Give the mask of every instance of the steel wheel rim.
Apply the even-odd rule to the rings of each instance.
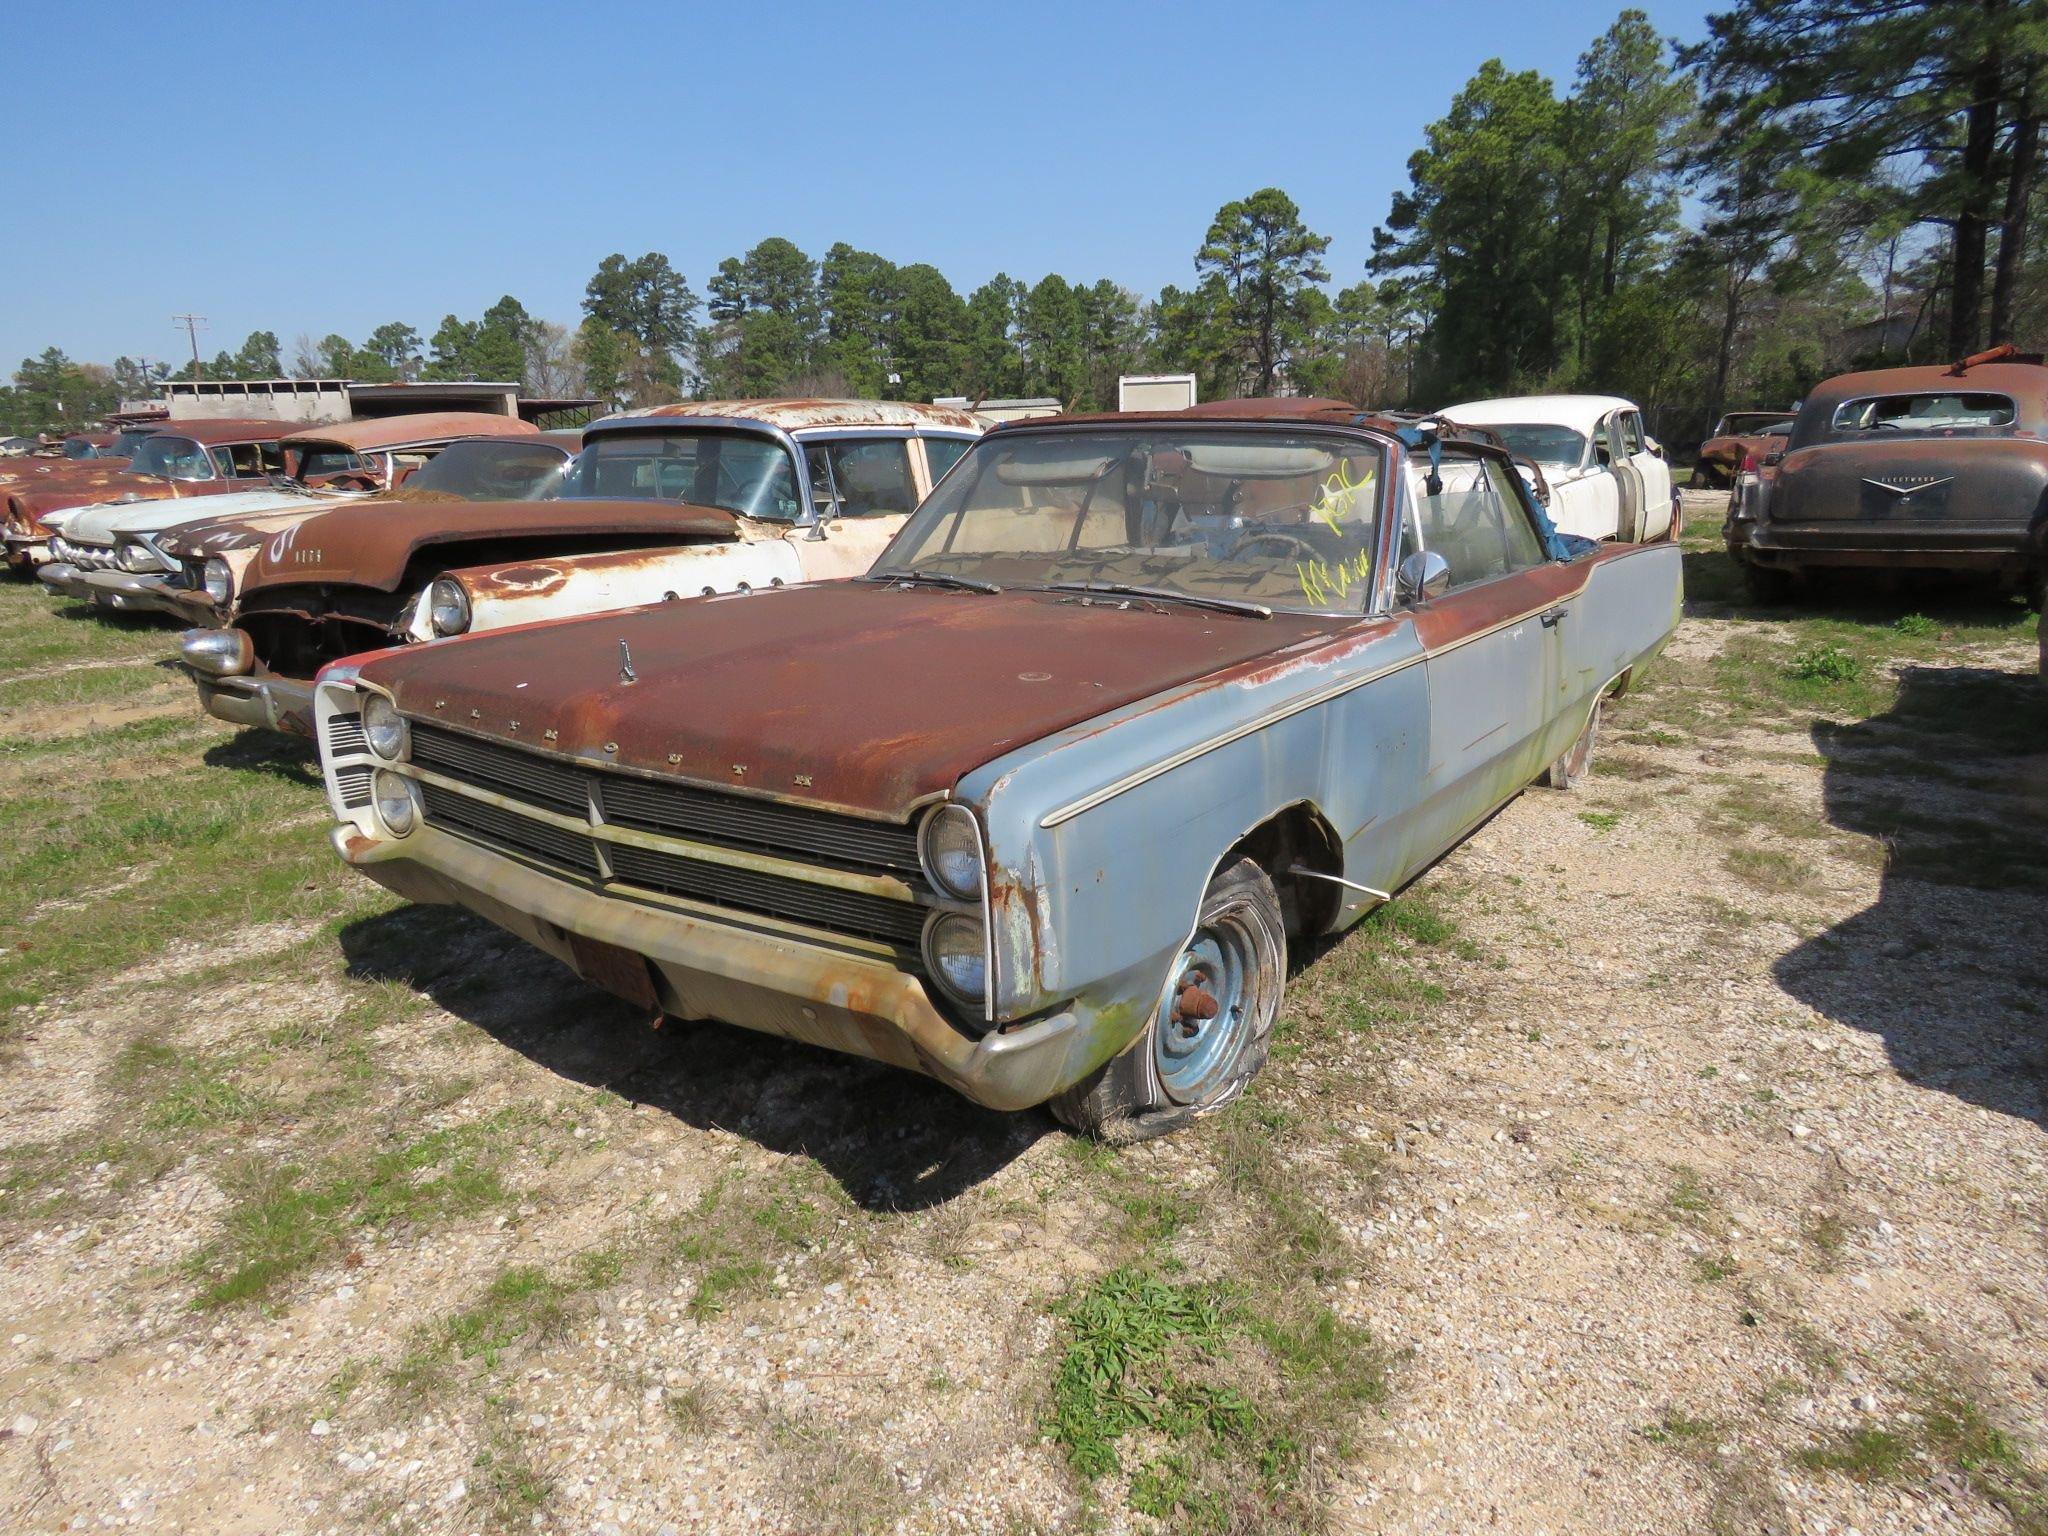
[[[1160,1086],[1170,1101],[1186,1105],[1206,1104],[1228,1085],[1252,1025],[1251,979],[1257,970],[1250,932],[1239,914],[1220,914],[1200,928],[1178,958],[1164,989],[1154,1029],[1153,1059]],[[1192,991],[1213,1002],[1215,1013],[1203,1016],[1208,1003]]]

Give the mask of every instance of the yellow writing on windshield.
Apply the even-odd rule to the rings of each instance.
[[[1365,584],[1370,576],[1371,562],[1368,550],[1333,563],[1318,558],[1305,563],[1297,562],[1297,573],[1302,593],[1316,607],[1337,607],[1350,591]]]
[[[1340,521],[1351,517],[1355,512],[1359,496],[1373,486],[1376,476],[1376,466],[1368,463],[1359,479],[1352,480],[1350,463],[1340,461],[1335,472],[1325,479],[1311,508],[1311,515],[1327,524],[1333,531],[1341,534]]]

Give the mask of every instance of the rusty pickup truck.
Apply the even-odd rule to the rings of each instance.
[[[2048,366],[2007,346],[1946,366],[1907,367],[1841,375],[1810,392],[1787,439],[1752,471],[1741,472],[1723,532],[1726,545],[1760,599],[1775,600],[1795,595],[1815,571],[1940,571],[1979,574],[2041,602],[2048,553]]]
[[[700,595],[851,576],[867,569],[921,497],[983,430],[976,418],[952,408],[894,402],[789,400],[689,403],[615,415],[588,426],[583,450],[547,499],[477,500],[394,520],[367,503],[324,511],[261,545],[234,582],[232,626],[188,633],[181,652],[207,711],[230,721],[310,734],[311,681],[320,666],[340,656],[548,619]]]
[[[471,637],[329,666],[316,685],[320,753],[340,857],[405,898],[466,905],[654,1015],[715,1019],[922,1071],[991,1108],[1047,1105],[1067,1125],[1115,1141],[1162,1134],[1235,1097],[1264,1063],[1292,948],[1352,924],[1538,778],[1566,788],[1588,769],[1603,699],[1625,687],[1674,631],[1682,589],[1677,545],[1593,544],[1555,531],[1503,448],[1440,423],[1380,417],[1332,400],[1225,401],[1173,413],[1059,417],[1000,425],[972,447],[860,579],[727,594]]]
[[[239,491],[198,501],[107,502],[70,511],[50,541],[51,560],[37,572],[44,584],[73,597],[122,611],[181,612],[188,589],[172,535],[232,518],[253,537],[269,535],[338,502],[349,505],[402,484],[454,442],[480,438],[531,441],[539,432],[526,421],[496,413],[432,412],[297,429],[281,440],[286,470],[261,489]]]

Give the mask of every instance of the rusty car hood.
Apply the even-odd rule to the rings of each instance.
[[[575,535],[615,535],[635,540],[657,537],[677,540],[737,537],[738,519],[722,509],[672,502],[575,499],[533,501],[409,502],[393,497],[330,510],[303,520],[264,546],[246,573],[244,592],[281,584],[336,583],[396,591],[414,555],[427,547]]]
[[[1266,620],[1168,605],[1085,604],[1044,593],[977,594],[852,580],[682,601],[616,613],[537,624],[409,649],[366,662],[360,677],[389,691],[412,717],[587,761],[894,819],[954,785],[963,774],[1032,741],[1165,690],[1337,632],[1355,620],[1280,614]],[[621,680],[627,656],[635,679]]]

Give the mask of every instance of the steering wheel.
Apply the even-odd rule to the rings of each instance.
[[[1234,543],[1227,552],[1225,558],[1234,560],[1249,547],[1263,543],[1278,543],[1313,560],[1323,559],[1323,553],[1307,540],[1290,532],[1269,529],[1249,532]]]

